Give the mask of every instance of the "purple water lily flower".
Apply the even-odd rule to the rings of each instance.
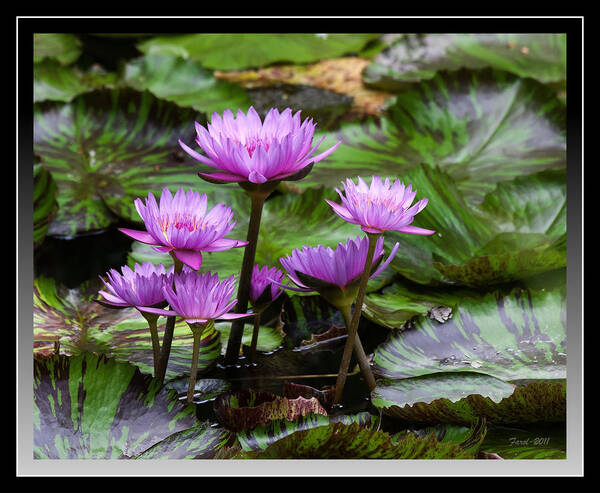
[[[180,316],[190,324],[204,324],[210,321],[221,320],[228,320],[253,316],[253,313],[236,314],[228,312],[236,304],[237,299],[231,300],[236,284],[234,275],[220,282],[218,275],[209,272],[202,274],[192,270],[185,270],[178,274],[173,274],[172,283],[163,282],[163,290],[166,300],[170,306],[171,310],[143,306],[142,311],[167,316]]]
[[[290,255],[280,258],[281,263],[288,273],[288,277],[295,283],[297,287],[282,284],[273,280],[277,284],[288,289],[303,292],[317,291],[335,306],[349,305],[354,301],[360,278],[365,266],[369,243],[368,237],[349,239],[344,243],[339,243],[335,250],[321,246],[313,247],[305,246],[300,250],[295,248]],[[389,264],[396,254],[400,243],[396,243],[387,259],[383,262],[384,252],[383,245],[385,240],[381,236],[376,244],[370,279],[380,274]]]
[[[294,115],[289,107],[280,113],[275,107],[268,112],[263,122],[254,108],[250,107],[246,115],[239,109],[235,118],[231,110],[226,110],[222,117],[215,112],[207,129],[196,122],[195,126],[197,134],[196,142],[206,154],[205,156],[193,150],[180,140],[179,145],[193,158],[217,170],[213,173],[199,173],[200,177],[212,183],[247,182],[258,184],[280,180],[297,180],[307,175],[313,164],[319,162],[333,152],[342,141],[316,156],[312,156],[324,138],[311,148],[316,124],[308,118],[301,122],[299,110]]]
[[[279,284],[274,284],[273,281],[281,283],[285,275],[282,271],[274,267],[263,266],[255,265],[253,269],[250,290],[249,300],[256,311],[264,308],[277,299],[282,292],[282,288]]]
[[[231,208],[219,203],[207,213],[207,196],[192,190],[185,192],[180,188],[173,197],[168,189],[164,187],[158,204],[153,194],[149,193],[145,204],[139,198],[134,201],[137,210],[144,222],[147,231],[140,231],[123,228],[118,229],[138,241],[152,245],[154,250],[161,252],[172,252],[183,263],[196,270],[200,269],[202,262],[202,251],[212,252],[245,246],[248,242],[224,237],[236,226]]]
[[[368,233],[380,234],[388,230],[393,230],[405,233],[421,235],[432,235],[435,231],[421,228],[411,225],[415,215],[424,209],[428,202],[427,198],[421,199],[411,207],[416,194],[411,185],[406,186],[398,179],[392,185],[387,177],[383,183],[379,176],[373,176],[370,187],[365,182],[362,178],[358,176],[358,185],[348,178],[344,184],[345,196],[339,189],[335,188],[342,200],[342,205],[326,200],[336,213],[345,221],[362,226],[362,230]]]
[[[138,308],[157,305],[165,301],[165,296],[163,290],[163,282],[172,278],[174,271],[174,266],[167,272],[163,264],[155,265],[149,262],[144,262],[140,264],[136,263],[133,270],[125,265],[121,269],[122,274],[113,268],[107,272],[108,282],[100,277],[108,291],[100,290],[99,293],[105,298],[100,303],[116,307],[134,307]]]

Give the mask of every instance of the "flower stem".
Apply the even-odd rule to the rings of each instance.
[[[354,341],[354,352],[370,392],[374,389],[376,385],[374,377],[367,357],[358,334],[356,333]],[[351,326],[351,322],[352,318],[350,308],[348,305],[339,308],[343,316],[347,328]]]
[[[166,374],[167,367],[174,333],[175,320],[176,316],[168,316],[166,322],[162,346],[160,353],[158,369],[155,373],[156,378],[162,383]],[[174,270],[176,274],[181,274],[184,265],[171,251],[171,257],[173,257],[175,269]]]
[[[154,372],[154,376],[157,376],[158,367],[160,358],[160,350],[161,352],[160,344],[157,327],[158,315],[151,314],[149,313],[141,312],[144,317],[147,321],[151,336],[153,353]]]
[[[261,313],[257,312],[254,318],[254,325],[252,338],[250,352],[250,363],[253,364],[255,363],[256,355],[256,350],[258,338],[260,327]]]
[[[246,313],[248,306],[252,272],[253,268],[263,206],[268,194],[262,193],[249,193],[252,200],[250,219],[247,235],[248,244],[245,248],[239,281],[235,313]],[[245,322],[245,319],[236,319],[232,324],[227,346],[225,357],[225,365],[232,365],[236,362],[240,352],[241,344]]]
[[[369,246],[366,260],[363,272],[361,276],[359,288],[355,304],[355,309],[350,324],[347,328],[348,336],[344,350],[336,383],[333,405],[337,405],[340,403],[347,375],[349,365],[360,318],[368,280],[370,275],[375,248],[378,239],[380,234],[367,233],[369,241]]]
[[[215,324],[211,321],[203,324],[189,324],[193,334],[193,346],[192,361],[187,394],[187,402],[192,403],[194,395],[197,376],[199,351],[200,347],[201,336],[204,331],[210,324]]]

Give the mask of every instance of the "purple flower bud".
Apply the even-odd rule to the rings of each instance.
[[[112,268],[107,272],[108,282],[101,278],[108,291],[98,291],[104,298],[101,303],[117,307],[134,307],[138,308],[157,305],[165,301],[165,296],[163,290],[163,281],[172,279],[174,268],[166,271],[164,265],[155,265],[149,262],[145,262],[141,264],[136,263],[133,270],[126,265],[121,268],[122,274]]]
[[[249,299],[256,312],[265,308],[276,299],[278,298],[282,291],[281,286],[272,282],[275,281],[281,283],[285,275],[284,273],[275,267],[270,268],[267,266],[260,267],[259,265],[255,265],[253,269],[251,283]]]

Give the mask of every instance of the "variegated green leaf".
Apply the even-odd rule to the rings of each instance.
[[[213,459],[220,449],[224,447],[229,447],[235,440],[235,436],[226,430],[212,426],[207,422],[201,423],[199,422],[192,427],[169,436],[133,458],[138,459]]]
[[[56,200],[57,188],[56,184],[51,174],[43,165],[36,163],[33,170],[33,233],[34,247],[39,246],[42,242],[48,232],[49,226],[57,211],[58,205]]]
[[[425,438],[417,438],[412,433],[399,440],[392,437],[386,432],[369,430],[361,427],[358,423],[347,424],[343,423],[333,423],[326,426],[297,431],[275,442],[262,451],[243,452],[235,456],[236,459],[395,459],[474,459],[473,453],[464,450],[454,443],[441,443],[432,435]]]
[[[34,407],[34,459],[113,459],[134,457],[176,432],[188,429],[196,422],[195,407],[178,402],[174,391],[168,391],[162,388],[159,382],[148,375],[142,375],[135,366],[119,363],[114,360],[88,353],[75,357],[58,356],[34,362]]]
[[[565,109],[550,89],[530,79],[522,79],[507,73],[492,70],[478,71],[461,70],[453,73],[441,73],[399,94],[389,104],[387,116],[363,122],[347,123],[338,131],[324,133],[325,139],[322,145],[326,147],[340,140],[344,143],[325,160],[317,164],[311,174],[297,184],[300,188],[321,185],[336,187],[347,177],[379,175],[404,178],[409,170],[423,163],[438,166],[450,174],[469,204],[478,204],[487,192],[492,191],[496,183],[550,168],[564,168],[566,164]]]
[[[363,412],[352,415],[342,415],[328,416],[320,414],[308,414],[297,418],[293,420],[275,420],[271,421],[266,425],[260,425],[250,430],[244,430],[237,433],[237,438],[241,446],[242,451],[246,452],[258,450],[264,450],[273,443],[297,431],[314,428],[340,422],[346,424],[356,423],[366,429],[374,429],[379,423],[379,419],[367,412]]]
[[[462,68],[475,69],[490,67],[512,73],[524,78],[532,78],[544,83],[563,83],[566,79],[566,34],[529,33],[525,34],[461,34],[434,34],[406,36],[378,55],[371,65],[364,72],[363,76],[366,84],[387,90],[400,90],[408,83],[431,79],[440,71],[454,71]]]
[[[194,133],[194,120],[202,120],[195,111],[181,108],[174,104],[159,100],[147,92],[104,90],[80,95],[69,104],[40,103],[34,107],[34,151],[53,175],[58,185],[59,212],[52,224],[50,234],[67,236],[108,227],[120,217],[133,221],[141,221],[133,203],[137,197],[146,197],[149,192],[159,193],[165,186],[174,191],[180,187],[209,192],[213,201],[227,201],[232,186],[216,187],[201,181],[197,175],[197,169],[184,158],[185,154],[179,146],[178,140],[191,141]]]

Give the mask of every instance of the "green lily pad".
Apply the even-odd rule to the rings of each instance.
[[[537,290],[518,288],[463,298],[449,319],[441,323],[427,316],[416,316],[404,330],[392,332],[387,340],[376,349],[373,359],[373,371],[381,377],[372,396],[374,404],[388,414],[403,419],[419,421],[469,422],[481,414],[496,422],[512,423],[517,422],[562,421],[566,417],[566,303],[564,287]]]
[[[53,59],[58,60],[62,65],[67,65],[75,61],[81,55],[81,43],[75,35],[62,33],[36,33],[34,36],[34,53],[33,60],[35,64],[46,59]]]
[[[136,367],[92,354],[86,354],[73,357],[59,356],[34,362],[34,459],[106,459],[129,458],[136,456],[174,433],[188,429],[196,422],[194,406],[184,405],[177,401],[175,392],[164,390],[158,381],[147,375],[142,375]]]
[[[140,91],[147,90],[159,98],[167,100],[183,107],[190,107],[201,112],[211,114],[215,112],[221,113],[226,109],[231,109],[235,112],[238,108],[245,112],[251,104],[250,99],[245,91],[237,85],[215,79],[211,70],[204,68],[201,63],[169,55],[148,55],[131,61],[125,64],[122,82]]]
[[[138,366],[143,373],[153,374],[153,355],[151,338],[146,319],[135,308],[115,309],[105,307],[93,301],[101,298],[97,293],[99,288],[103,286],[99,281],[85,283],[78,288],[69,290],[62,286],[57,286],[51,278],[36,278],[34,282],[34,318],[33,323],[34,341],[59,341],[61,354],[70,355],[78,355],[87,352],[109,355],[119,361],[126,361]],[[186,323],[182,321],[176,323],[166,376],[167,381],[189,373],[192,359],[193,335]],[[220,333],[211,328],[202,335],[198,362],[199,374],[213,366],[221,352]],[[165,318],[160,318],[158,325],[159,337],[162,341],[165,325]],[[42,346],[34,349],[39,352],[46,347]]]
[[[213,459],[218,452],[223,448],[231,447],[235,440],[235,435],[221,428],[214,428],[209,422],[203,423],[199,422],[190,428],[173,434],[133,458],[138,459]]]
[[[439,166],[456,181],[459,191],[470,205],[480,203],[485,194],[493,190],[496,183],[552,168],[564,168],[566,164],[566,108],[556,99],[552,90],[533,80],[520,78],[504,72],[490,70],[478,71],[461,70],[453,73],[438,73],[434,77],[398,94],[389,103],[386,117],[344,124],[338,131],[322,132],[325,137],[322,146],[329,146],[341,140],[343,144],[324,161],[318,164],[308,176],[296,184],[303,188],[323,185],[336,188],[346,177],[379,175],[404,179],[408,171],[423,163]]]
[[[463,68],[478,69],[489,67],[509,72],[524,78],[532,78],[544,83],[564,82],[566,78],[566,34],[545,34],[539,33],[517,34],[464,34],[435,34],[406,36],[378,55],[370,66],[365,69],[363,76],[365,83],[386,90],[400,90],[408,83],[431,79],[440,71],[451,71]]]
[[[265,425],[260,425],[250,430],[242,430],[237,433],[237,439],[241,446],[241,450],[245,452],[260,450],[264,450],[273,443],[297,431],[314,428],[340,422],[346,424],[356,423],[366,429],[373,429],[378,425],[379,419],[367,412],[364,412],[353,415],[344,415],[328,416],[320,414],[308,414],[297,418],[293,420],[273,420]]]
[[[279,327],[269,327],[261,325],[259,330],[256,350],[262,352],[269,353],[274,351],[281,347],[283,342],[284,337]],[[223,355],[226,349],[231,327],[231,322],[223,322],[221,323],[215,323],[215,329],[220,333]],[[242,346],[251,347],[253,332],[253,323],[246,323],[242,339]]]
[[[231,389],[231,383],[226,380],[210,378],[204,378],[196,381],[195,386],[193,400],[195,404],[200,404],[214,400],[215,398]],[[189,382],[189,377],[183,377],[167,382],[165,386],[176,391],[180,399],[186,399]]]
[[[121,218],[133,221],[141,221],[133,203],[136,197],[145,197],[150,192],[160,193],[164,186],[174,191],[180,187],[209,192],[213,200],[227,200],[232,187],[215,187],[199,180],[196,169],[188,163],[177,141],[190,141],[194,132],[193,123],[198,117],[197,112],[157,99],[148,92],[141,93],[130,90],[101,90],[80,95],[68,104],[44,102],[34,106],[34,151],[57,181],[59,210],[48,234],[66,236],[106,228]]]
[[[106,72],[99,67],[93,66],[89,71],[83,71],[74,66],[65,66],[54,60],[48,59],[34,65],[34,103],[45,101],[52,101],[69,102],[78,95],[98,89],[114,86],[117,80],[116,74]]]
[[[566,190],[565,176],[563,172],[547,171],[503,183],[484,197],[484,201],[480,207],[469,206],[455,181],[439,168],[421,165],[407,173],[403,178],[406,183],[411,183],[418,192],[418,196],[430,198],[427,207],[415,218],[414,225],[437,231],[433,236],[408,235],[392,231],[386,232],[387,243],[400,242],[400,247],[390,267],[414,282],[433,285],[446,284],[480,287],[522,279],[566,266],[566,251],[561,241],[566,233],[564,202]]]
[[[443,323],[422,316],[415,319],[412,328],[392,332],[388,340],[378,347],[374,355],[374,372],[388,379],[407,378],[441,372],[475,371],[508,381],[528,379],[566,379],[566,294],[564,288],[533,290],[516,288],[506,293],[498,292],[484,294],[477,298],[464,298],[451,318]]]
[[[221,70],[236,70],[266,66],[277,62],[306,63],[329,58],[333,58],[352,53],[358,53],[368,42],[377,38],[378,34],[328,34],[296,33],[287,34],[267,33],[248,34],[244,33],[220,34],[188,34],[179,36],[157,37],[139,43],[138,48],[145,54],[175,55],[183,58],[201,62],[206,68]]]
[[[43,241],[48,231],[49,226],[57,212],[58,206],[56,199],[57,191],[57,186],[50,172],[41,164],[35,162],[33,172],[33,233],[34,247],[39,246]]]
[[[261,451],[243,452],[236,455],[234,459],[267,459],[271,458],[284,459],[470,459],[474,458],[473,453],[464,450],[454,443],[441,443],[432,435],[425,438],[417,438],[411,433],[400,439],[395,439],[385,432],[365,429],[358,424],[332,423],[327,426],[323,426],[297,431],[269,445],[266,449]]]

